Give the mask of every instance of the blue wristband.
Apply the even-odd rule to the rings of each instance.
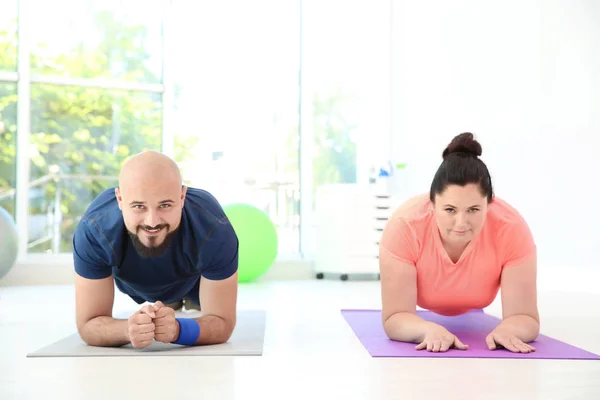
[[[196,320],[191,318],[176,318],[176,320],[179,324],[180,328],[179,336],[176,340],[170,343],[176,344],[185,345],[194,345],[200,336],[200,327]]]

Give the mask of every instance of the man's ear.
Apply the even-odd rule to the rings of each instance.
[[[185,199],[187,191],[187,186],[183,185],[185,186],[182,186],[181,198],[182,204],[182,208],[184,205]]]
[[[123,210],[122,209],[122,197],[120,193],[120,190],[117,186],[115,189],[115,196],[118,202],[119,209]]]

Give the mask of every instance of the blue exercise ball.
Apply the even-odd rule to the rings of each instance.
[[[12,217],[4,208],[0,207],[0,279],[8,273],[15,263],[18,255],[18,239],[16,226]]]

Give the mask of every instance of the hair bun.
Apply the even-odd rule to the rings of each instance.
[[[466,132],[460,134],[456,136],[446,148],[443,153],[444,160],[448,155],[456,153],[462,153],[463,155],[467,155],[475,157],[481,156],[482,152],[482,148],[479,142],[474,139],[474,135],[470,132]]]

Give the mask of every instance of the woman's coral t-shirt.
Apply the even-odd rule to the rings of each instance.
[[[470,241],[460,258],[456,263],[451,260],[443,246],[435,219],[433,206],[427,194],[410,200],[394,211],[385,228],[380,241],[380,251],[386,251],[398,260],[415,266],[417,271],[417,306],[444,315],[458,315],[473,309],[481,309],[493,302],[500,288],[502,269],[520,264],[536,255],[536,247],[529,227],[520,214],[506,202],[497,197],[489,204],[485,222],[479,234]]]

